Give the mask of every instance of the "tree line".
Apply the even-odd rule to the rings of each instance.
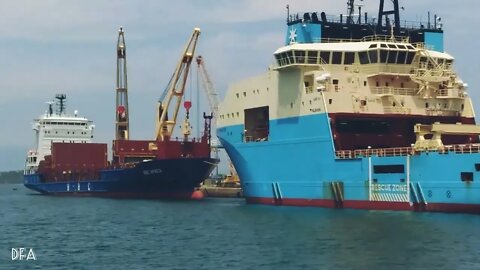
[[[12,171],[0,172],[0,183],[22,183],[23,179],[23,171],[19,170],[17,171]]]

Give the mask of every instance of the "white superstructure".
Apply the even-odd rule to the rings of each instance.
[[[28,151],[25,169],[25,174],[30,174],[35,172],[39,164],[46,156],[51,154],[51,146],[54,142],[77,143],[90,143],[93,138],[94,125],[87,118],[78,116],[77,110],[73,115],[66,114],[65,99],[66,99],[65,95],[56,95],[56,109],[54,112],[53,108],[54,102],[49,102],[49,106],[47,111],[37,119],[35,119],[32,127],[35,132],[35,142],[36,144],[33,149]]]
[[[430,50],[422,44],[413,44],[403,40],[389,40],[388,38],[376,37],[359,42],[347,42],[292,44],[283,47],[274,52],[276,63],[263,75],[238,82],[232,85],[220,107],[218,127],[244,124],[244,109],[269,106],[269,119],[309,115],[320,113],[347,113],[360,115],[385,114],[397,115],[446,116],[474,117],[473,105],[466,92],[467,86],[453,70],[453,57],[447,53]]]

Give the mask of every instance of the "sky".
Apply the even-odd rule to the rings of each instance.
[[[194,27],[199,27],[202,31],[196,53],[202,55],[217,92],[222,98],[230,83],[264,72],[273,61],[273,52],[283,44],[286,31],[286,5],[290,4],[290,13],[320,11],[335,15],[346,13],[346,1],[330,0],[215,0],[178,0],[174,1],[136,0],[103,1],[91,0],[12,0],[3,2],[0,12],[0,113],[3,117],[0,139],[0,171],[23,169],[26,151],[34,146],[33,120],[45,111],[47,102],[57,93],[66,93],[68,100],[67,111],[79,110],[79,114],[95,121],[95,142],[111,142],[114,135],[114,116],[117,32],[120,25],[124,27],[127,50],[127,61],[131,133],[132,139],[154,139],[154,119],[156,103],[174,70],[183,49]],[[427,11],[441,16],[445,33],[445,50],[456,58],[455,67],[460,76],[469,86],[469,93],[473,100],[476,112],[480,112],[480,52],[480,33],[477,28],[480,23],[480,19],[477,15],[480,5],[479,0],[401,0],[401,20],[427,21]],[[378,0],[357,1],[370,16],[377,16]],[[186,96],[195,97],[198,88],[196,72],[193,68]],[[204,99],[200,106],[202,111],[207,109]]]

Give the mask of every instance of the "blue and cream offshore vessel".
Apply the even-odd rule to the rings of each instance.
[[[275,61],[264,74],[232,84],[220,106],[217,134],[238,172],[247,202],[277,205],[312,206],[339,208],[460,212],[480,212],[480,149],[479,138],[480,128],[476,126],[471,98],[467,94],[467,85],[458,76],[453,68],[454,57],[444,51],[441,20],[435,15],[433,22],[400,24],[398,0],[394,0],[392,10],[385,10],[385,0],[381,0],[377,19],[369,20],[367,14],[354,15],[354,0],[348,0],[349,12],[345,16],[330,17],[323,12],[288,15],[285,45],[274,52]]]

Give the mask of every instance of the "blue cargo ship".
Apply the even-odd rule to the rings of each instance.
[[[217,134],[237,170],[247,202],[260,204],[366,209],[457,212],[480,212],[480,145],[479,140],[480,128],[476,126],[472,101],[467,92],[467,86],[453,69],[454,57],[444,51],[441,19],[435,15],[432,22],[401,24],[398,0],[394,0],[392,9],[387,11],[385,0],[380,0],[378,18],[369,19],[367,13],[354,15],[354,0],[348,0],[348,14],[334,17],[321,13],[288,14],[285,45],[274,52],[275,61],[264,74],[232,84],[219,108],[219,114]]]
[[[66,97],[63,93],[56,96],[56,102],[51,102],[46,113],[35,120],[34,125],[36,146],[28,153],[24,174],[24,186],[47,195],[68,195],[118,197],[199,199],[203,197],[203,193],[196,189],[209,175],[220,160],[211,157],[210,144],[210,135],[212,115],[204,115],[204,129],[201,138],[190,138],[191,130],[189,119],[189,110],[192,105],[191,101],[185,101],[186,117],[181,125],[182,129],[182,138],[174,138],[173,133],[184,92],[190,65],[193,59],[196,43],[201,32],[197,27],[188,42],[170,82],[158,103],[157,136],[152,140],[130,140],[126,63],[126,49],[123,29],[120,28],[117,46],[117,82],[115,116],[116,137],[112,144],[112,159],[108,160],[107,143],[92,143],[94,126],[88,119],[78,116],[78,111],[71,115],[66,113]]]
[[[33,127],[36,132],[36,147],[28,152],[24,177],[24,185],[28,188],[46,195],[90,196],[132,198],[149,198],[200,199],[203,194],[195,189],[206,179],[216,166],[219,160],[210,157],[209,130],[209,119],[205,119],[206,131],[201,139],[159,141],[117,140],[113,142],[113,160],[108,160],[107,143],[92,143],[94,127],[93,123],[86,118],[76,115],[68,115],[65,111],[65,95],[57,95],[57,107],[61,109],[55,111],[50,109],[35,121]]]

